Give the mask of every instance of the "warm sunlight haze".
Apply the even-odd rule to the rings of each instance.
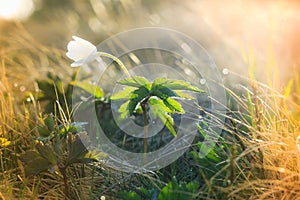
[[[34,9],[34,5],[32,0],[0,0],[0,18],[9,19],[24,19],[28,17],[32,13]]]

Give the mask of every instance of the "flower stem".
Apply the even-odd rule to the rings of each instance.
[[[121,60],[111,54],[104,52],[98,52],[99,57],[100,56],[107,57],[111,59],[116,62],[117,62],[118,66],[119,65],[126,75],[127,76],[130,78],[131,77],[126,67]]]
[[[144,155],[146,155],[147,151],[148,135],[148,121],[147,114],[146,103],[144,102],[142,102],[141,105],[143,113],[144,127],[144,147],[143,145],[144,149]]]

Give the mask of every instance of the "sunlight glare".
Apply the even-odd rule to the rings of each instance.
[[[25,19],[30,16],[31,13],[33,12],[34,8],[33,0],[0,0],[0,18],[9,19],[21,19],[19,20]]]

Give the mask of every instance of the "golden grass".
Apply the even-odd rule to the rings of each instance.
[[[234,184],[234,188],[227,196],[236,199],[243,199],[247,198],[252,199],[300,199],[300,193],[299,181],[300,173],[300,166],[299,157],[300,153],[296,144],[296,139],[300,132],[300,124],[297,119],[300,113],[299,104],[299,98],[295,93],[298,89],[300,84],[297,72],[287,86],[282,87],[282,90],[279,92],[268,86],[254,80],[248,80],[251,86],[251,101],[249,98],[247,102],[252,101],[248,105],[248,111],[252,118],[251,129],[250,128],[253,138],[246,143],[248,154],[254,153],[260,156],[259,162],[251,163],[250,178],[241,183]],[[244,100],[237,98],[240,104],[244,104]],[[241,174],[244,169],[240,169]],[[240,156],[235,159],[241,159]],[[258,173],[258,176],[252,176]],[[242,152],[241,156],[245,156]]]
[[[251,121],[240,119],[235,121],[249,128],[251,138],[242,138],[246,148],[241,154],[234,157],[229,165],[223,171],[230,171],[234,164],[235,172],[234,181],[227,187],[211,187],[214,191],[222,192],[232,199],[300,199],[300,153],[296,145],[296,139],[300,134],[300,82],[299,69],[295,69],[291,81],[278,92],[270,86],[251,79],[241,78],[249,83],[250,88],[244,90],[245,97],[241,97],[226,88],[238,104],[241,109],[236,112],[245,113],[251,117]],[[5,138],[12,143],[0,146],[0,199],[13,199],[17,197],[24,199],[35,199],[39,198],[52,199],[63,199],[62,179],[50,173],[43,177],[25,178],[22,167],[18,159],[19,154],[29,149],[33,149],[33,144],[35,133],[35,128],[41,121],[41,110],[38,103],[34,101],[30,106],[20,103],[28,87],[35,90],[34,81],[37,77],[42,78],[44,73],[51,70],[60,73],[67,73],[67,62],[64,56],[64,51],[46,47],[36,43],[19,23],[10,34],[0,36],[0,46],[5,46],[0,52],[1,69],[0,80],[0,137]],[[90,194],[92,187],[89,183],[95,178],[89,174],[85,176],[78,173],[72,181],[76,198],[87,198]],[[242,161],[246,156],[253,157],[249,166]],[[97,174],[98,183],[102,183],[104,174]],[[106,191],[110,186],[104,184],[96,186]],[[73,175],[80,172],[79,168],[72,170]],[[247,166],[251,170],[244,170]],[[25,91],[20,87],[25,86]],[[21,37],[19,32],[23,33]]]

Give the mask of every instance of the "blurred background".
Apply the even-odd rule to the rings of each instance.
[[[71,61],[65,58],[66,46],[72,35],[76,35],[97,44],[112,35],[133,28],[151,26],[171,28],[184,33],[198,41],[211,55],[220,69],[227,68],[243,75],[251,74],[261,81],[268,79],[272,82],[272,77],[279,76],[283,82],[295,73],[299,73],[300,56],[300,3],[296,1],[270,0],[243,1],[239,0],[226,1],[216,0],[212,1],[196,0],[114,0],[0,0],[0,56],[5,58],[7,73],[14,78],[29,82],[41,76],[41,71],[60,69],[57,73],[64,73],[70,70],[67,66]]]

